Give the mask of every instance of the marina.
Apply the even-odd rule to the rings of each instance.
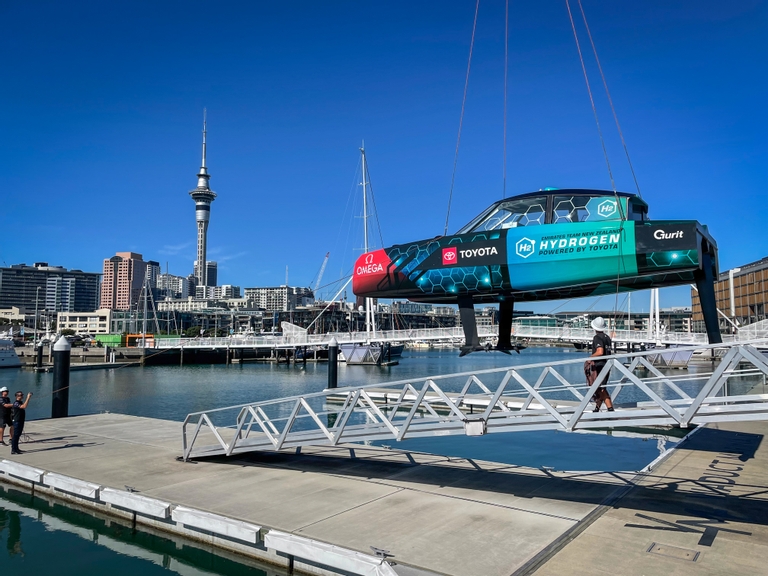
[[[222,576],[764,576],[768,541],[768,258],[760,241],[767,215],[754,195],[765,188],[764,111],[767,3],[621,4],[593,2],[247,3],[168,5],[41,4],[35,2],[4,5],[7,46],[3,151],[7,197],[0,259],[0,565],[3,575]]]

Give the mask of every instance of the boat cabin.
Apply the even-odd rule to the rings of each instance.
[[[542,190],[512,197],[496,202],[456,233],[461,234],[519,227],[551,224],[619,220],[647,221],[648,205],[636,195],[630,193],[594,190],[546,188]]]

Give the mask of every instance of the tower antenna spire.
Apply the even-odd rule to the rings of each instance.
[[[205,107],[204,110],[203,135],[202,140],[202,162],[201,167],[206,169],[206,128],[207,114],[207,110]]]
[[[210,176],[207,171],[206,160],[207,112],[204,107],[203,137],[202,142],[202,164],[197,176],[198,180],[197,187],[189,192],[196,205],[195,209],[197,226],[197,258],[194,273],[198,286],[208,286],[207,265],[207,232],[210,216],[210,206],[216,197],[216,193],[210,190],[209,183]]]

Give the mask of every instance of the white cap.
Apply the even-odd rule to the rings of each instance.
[[[591,323],[592,328],[597,331],[600,332],[604,332],[607,326],[603,318],[601,317],[596,317]]]
[[[3,387],[1,388],[0,389],[0,393],[5,391],[6,392],[8,391],[7,387]]]
[[[55,343],[53,347],[53,352],[64,351],[71,351],[71,346],[69,342],[65,336],[61,335]]]

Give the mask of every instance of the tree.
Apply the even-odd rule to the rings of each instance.
[[[76,332],[74,329],[70,329],[66,328],[68,329],[62,329],[61,334],[64,336],[72,336],[76,334]]]

